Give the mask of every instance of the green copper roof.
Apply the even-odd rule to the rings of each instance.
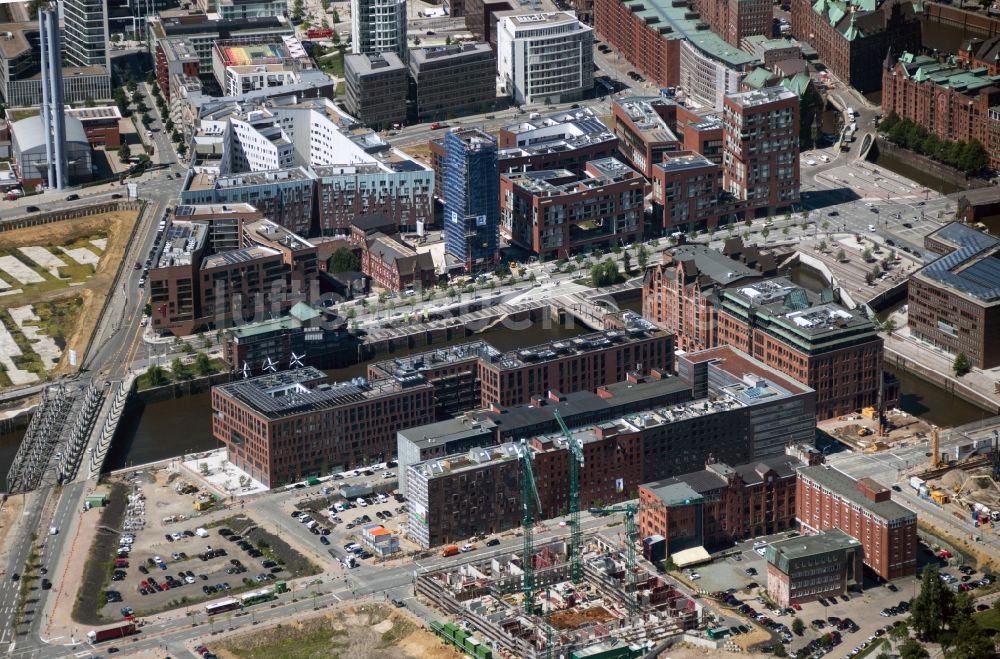
[[[813,5],[813,9],[816,13],[821,14],[825,14],[826,8],[826,0],[817,0],[817,2]]]
[[[769,81],[773,78],[774,74],[762,67],[757,67],[743,79],[742,83],[754,89],[761,89],[768,86]]]
[[[780,82],[780,85],[786,89],[794,93],[801,99],[809,85],[811,81],[810,76],[804,73],[799,73],[791,78],[785,79]]]
[[[754,56],[726,42],[717,34],[709,30],[698,29],[701,20],[688,17],[689,10],[686,6],[675,6],[671,0],[636,0],[628,2],[628,7],[638,7],[633,12],[637,18],[644,20],[653,29],[668,29],[662,36],[667,40],[684,39],[708,56],[733,68],[739,68],[747,66],[758,61]]]
[[[856,26],[856,21],[855,16],[857,15],[852,13],[851,16],[850,23],[847,29],[844,34],[845,38],[849,42],[854,40],[861,35],[860,31]]]
[[[828,18],[831,26],[836,26],[847,13],[847,9],[846,4],[834,1],[829,2],[828,14]]]

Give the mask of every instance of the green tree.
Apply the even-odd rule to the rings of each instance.
[[[933,565],[927,565],[923,572],[920,592],[913,600],[911,606],[910,624],[919,638],[926,641],[936,641],[947,619],[946,613],[951,607],[952,594],[950,590],[943,587],[937,567]]]
[[[626,251],[622,256],[622,260],[623,268],[627,276],[632,274],[632,267],[630,254]]]
[[[909,638],[903,642],[899,652],[901,659],[929,659],[929,653],[921,643],[915,639]]]
[[[131,156],[131,152],[128,143],[122,142],[118,150],[117,154],[121,163],[127,163]]]
[[[818,245],[818,247],[819,251],[824,252],[825,252],[828,246],[826,240],[821,240]]]
[[[882,330],[890,335],[897,329],[895,321],[890,318],[885,321],[882,325]]]
[[[873,259],[873,253],[871,248],[865,248],[862,252],[862,257],[865,262],[871,262]]]
[[[178,380],[182,378],[187,376],[182,362],[179,357],[175,357],[171,363],[171,371],[173,375],[174,380]]]
[[[640,244],[637,250],[636,257],[639,268],[644,271],[648,264],[649,258],[649,254],[644,244]]]
[[[948,659],[991,659],[995,656],[993,639],[986,636],[983,629],[969,619],[957,628],[953,646],[946,655]]]
[[[960,352],[955,358],[953,362],[953,370],[958,377],[964,376],[966,374],[971,370],[971,364],[968,358],[964,352]]]
[[[842,249],[839,249],[836,255],[836,258],[838,262],[842,262],[846,261],[846,255],[845,251],[841,248]]]
[[[621,280],[621,276],[618,270],[616,263],[611,260],[608,260],[592,266],[590,272],[591,284],[596,287],[603,287],[615,284]]]
[[[332,21],[335,25],[341,22],[341,20],[338,12],[335,8],[332,13],[331,18]],[[334,32],[335,36],[338,33]]]
[[[153,386],[159,386],[163,384],[168,380],[162,368],[158,365],[154,364],[147,369],[146,375],[150,385]]]
[[[770,233],[770,229],[768,227],[764,227],[764,228],[761,232],[762,237],[766,240]]]
[[[830,226],[830,222],[828,220],[824,220],[821,224],[821,228],[822,228],[824,232],[827,232]]]
[[[198,352],[195,359],[195,366],[199,375],[204,376],[211,374],[213,370],[210,360],[206,354],[202,352]]]
[[[781,657],[783,658],[788,656],[787,652],[784,646],[780,643],[777,643],[772,654],[776,657]]]
[[[359,257],[351,250],[346,247],[339,247],[333,253],[327,261],[328,271],[332,273],[338,273],[350,271],[360,271],[361,265]]]
[[[801,618],[796,617],[793,618],[791,628],[794,634],[800,636],[803,634],[805,626]]]

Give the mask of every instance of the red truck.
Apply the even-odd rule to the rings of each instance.
[[[312,28],[307,31],[306,35],[308,39],[328,38],[332,36],[333,32],[332,28]]]
[[[103,629],[89,631],[87,635],[91,643],[96,643],[108,640],[120,638],[138,633],[138,629],[135,622],[130,622]]]

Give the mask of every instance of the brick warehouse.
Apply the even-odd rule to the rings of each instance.
[[[816,51],[820,59],[841,81],[863,93],[878,90],[882,84],[881,69],[874,63],[883,61],[887,53],[918,52],[921,47],[921,27],[919,17],[922,12],[922,3],[905,0],[791,0],[791,18],[792,32],[798,39],[808,42]]]
[[[796,496],[796,515],[804,533],[813,534],[831,529],[838,529],[861,541],[864,552],[864,564],[882,579],[890,580],[915,574],[917,565],[917,514],[891,500],[891,491],[870,478],[855,479],[827,465],[819,465],[799,469]]]
[[[902,53],[894,63],[888,56],[883,67],[883,84],[882,107],[884,113],[893,112],[922,126],[940,139],[954,141],[978,140],[988,150],[992,167],[1000,166],[1000,155],[991,134],[996,132],[998,123],[989,110],[1000,104],[1000,74],[966,60],[938,59],[929,56]]]
[[[643,484],[639,489],[639,501],[643,509],[639,514],[640,537],[659,535],[666,539],[668,554],[694,547],[730,547],[734,543],[748,538],[777,533],[794,527],[795,509],[796,470],[804,465],[795,457],[781,456],[732,467],[710,459],[703,470],[684,474],[662,481]]]

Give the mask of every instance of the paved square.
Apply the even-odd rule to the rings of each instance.
[[[25,247],[20,247],[19,251],[35,263],[44,268],[55,278],[60,278],[59,268],[64,267],[66,264],[63,260],[54,255],[44,247],[38,246],[29,246]]]
[[[91,250],[87,248],[75,248],[69,249],[61,247],[59,249],[77,263],[83,265],[91,265],[95,266],[99,263],[100,257]]]

